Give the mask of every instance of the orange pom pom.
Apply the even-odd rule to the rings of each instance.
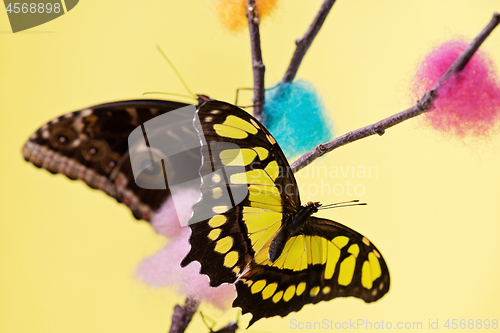
[[[248,4],[248,0],[215,0],[214,5],[218,18],[223,26],[230,31],[236,33],[242,31],[247,25],[246,11]],[[272,14],[277,4],[277,0],[255,0],[255,5],[261,21]]]
[[[256,0],[255,2],[261,19],[271,16],[277,5],[277,0]]]

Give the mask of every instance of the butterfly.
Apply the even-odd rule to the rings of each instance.
[[[235,283],[237,294],[232,307],[240,307],[243,313],[251,313],[252,317],[249,326],[261,318],[286,315],[293,311],[298,311],[306,304],[330,300],[337,297],[353,296],[372,303],[389,291],[390,277],[385,260],[372,242],[357,232],[335,221],[313,216],[322,205],[317,202],[301,203],[297,184],[289,165],[280,147],[269,131],[256,119],[246,112],[233,105],[217,101],[208,101],[197,109],[198,122],[196,126],[200,137],[205,143],[202,149],[201,184],[201,198],[192,208],[193,214],[189,223],[192,233],[190,237],[191,249],[180,265],[185,266],[194,261],[201,263],[200,273],[208,275],[211,287],[225,283]]]
[[[38,167],[46,169],[54,174],[61,173],[73,180],[81,179],[92,188],[101,190],[118,201],[128,206],[136,219],[151,221],[154,215],[171,194],[168,186],[163,189],[149,189],[138,186],[134,180],[129,151],[128,138],[132,131],[139,126],[155,117],[189,105],[184,103],[161,100],[127,100],[93,106],[88,108],[63,115],[52,120],[38,129],[25,144],[22,150],[23,158]],[[145,175],[152,178],[159,175],[163,178],[163,171],[160,164],[154,164],[145,169]],[[204,95],[198,95],[198,105],[202,104],[211,99]],[[190,124],[179,124],[179,129],[192,124]],[[173,168],[182,168],[182,164],[177,163]],[[149,158],[149,151],[145,157]]]

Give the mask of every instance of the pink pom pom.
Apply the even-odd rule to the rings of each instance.
[[[187,296],[194,299],[207,302],[222,310],[228,309],[236,295],[234,285],[224,284],[215,288],[209,286],[209,277],[199,274],[200,268],[199,263],[194,262],[182,269],[180,263],[190,250],[189,238],[191,232],[189,227],[180,227],[186,225],[191,215],[191,206],[200,199],[200,191],[188,189],[176,195],[178,205],[174,207],[174,203],[171,197],[164,203],[153,219],[152,223],[156,232],[170,238],[169,244],[164,248],[154,255],[143,260],[136,271],[136,275],[147,284],[154,287],[162,287],[166,286],[173,287],[180,295]]]
[[[154,216],[152,220],[152,226],[157,233],[170,238],[176,236],[181,232],[182,228],[181,226],[187,226],[192,212],[191,208],[200,198],[200,191],[198,190],[188,188],[181,192],[176,194],[176,198],[177,206],[175,206],[171,195]]]
[[[198,300],[207,302],[222,310],[228,309],[236,295],[234,285],[230,284],[224,284],[218,287],[210,287],[208,277],[199,273],[200,267],[199,263],[194,262],[182,269],[180,263],[189,251],[190,247],[189,243],[190,227],[182,227],[179,235],[170,240],[166,247],[154,255],[143,260],[136,271],[136,275],[149,285],[156,287],[170,286],[175,288],[180,295],[185,295]]]
[[[500,118],[500,87],[493,63],[482,50],[478,50],[461,72],[450,77],[441,87],[432,108],[424,115],[425,119],[434,129],[452,134],[462,138],[467,137],[485,137],[491,134],[496,127]],[[421,64],[414,78],[413,85],[414,102],[435,85],[435,84],[468,45],[465,41],[456,40],[444,43],[428,55]]]

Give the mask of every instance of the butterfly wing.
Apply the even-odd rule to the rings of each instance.
[[[52,173],[61,173],[73,180],[80,179],[92,188],[101,190],[127,205],[137,219],[151,220],[153,214],[170,195],[169,189],[156,190],[146,189],[137,186],[134,180],[128,149],[128,137],[133,130],[145,122],[157,116],[188,105],[187,104],[169,101],[155,100],[130,100],[99,105],[64,115],[54,119],[37,130],[24,145],[22,152],[25,159],[40,168],[46,169]],[[163,172],[156,164],[147,171],[153,174]]]
[[[270,133],[248,113],[230,104],[211,100],[198,109],[199,131],[204,137],[205,143],[202,150],[203,162],[200,172],[202,176],[202,199],[193,206],[193,216],[190,221],[191,235],[191,250],[183,261],[182,267],[195,260],[201,263],[201,273],[208,275],[212,286],[217,286],[225,282],[233,283],[245,269],[259,250],[267,246],[288,216],[295,212],[300,203],[296,184],[283,153]],[[234,194],[238,191],[244,195],[227,196],[230,193]]]
[[[303,227],[301,234],[293,237],[287,242],[281,256],[272,264],[267,257],[267,249],[263,248],[250,265],[251,269],[236,281],[237,297],[232,305],[241,308],[243,313],[252,313],[251,324],[263,317],[284,316],[293,311],[298,311],[306,304],[329,300],[338,297],[354,296],[368,302],[374,302],[388,292],[390,284],[389,272],[384,259],[378,250],[366,237],[343,225],[327,219],[311,217],[310,222]]]

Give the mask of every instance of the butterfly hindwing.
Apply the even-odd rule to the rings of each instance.
[[[354,296],[368,302],[376,301],[388,291],[390,283],[389,273],[385,262],[376,248],[368,239],[350,228],[326,219],[310,217],[311,221],[306,225],[300,234],[289,239],[281,256],[272,264],[267,258],[254,260],[250,265],[251,269],[236,282],[238,296],[232,305],[240,307],[244,313],[252,313],[251,324],[261,318],[277,315],[284,316],[293,311],[298,311],[306,304],[329,300],[338,297]]]
[[[136,218],[150,221],[154,213],[167,198],[170,194],[169,189],[157,190],[144,189],[136,185],[133,176],[128,150],[128,137],[133,130],[145,122],[157,116],[188,105],[183,103],[157,100],[130,100],[99,105],[64,115],[54,119],[35,132],[26,143],[22,150],[24,158],[38,167],[46,169],[52,173],[61,173],[74,180],[81,179],[92,188],[99,189],[127,205]],[[152,167],[150,172],[164,172],[157,167]]]

